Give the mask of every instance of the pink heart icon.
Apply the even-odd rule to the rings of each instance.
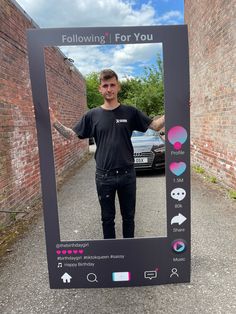
[[[79,252],[79,254],[83,254],[84,252],[84,250],[80,249]]]
[[[186,169],[186,164],[183,162],[174,162],[170,164],[169,167],[170,171],[177,176],[179,176],[184,173],[184,172]]]
[[[73,250],[73,253],[76,254],[77,254],[78,250]]]
[[[65,255],[66,254],[66,250],[62,250],[62,254]]]
[[[72,250],[68,250],[67,252],[68,254],[72,254]]]
[[[62,251],[58,250],[56,251],[57,255],[60,255],[62,253],[60,252]]]

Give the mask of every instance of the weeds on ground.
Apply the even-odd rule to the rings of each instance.
[[[210,181],[209,182],[213,183],[217,183],[217,178],[214,176],[209,176],[206,178]]]
[[[196,165],[194,165],[193,168],[196,173],[203,174],[205,173],[205,169],[200,166]]]
[[[229,190],[228,193],[229,197],[232,199],[236,199],[236,190]]]
[[[13,212],[11,212],[10,215],[10,220],[12,221],[16,221],[16,217],[17,213]]]
[[[205,179],[209,182],[216,184],[218,182],[217,177],[213,176],[210,176],[205,173],[205,169],[200,166],[196,165],[193,165],[192,167],[195,172],[199,174],[202,174],[204,179]],[[228,190],[228,197],[231,199],[236,200],[236,190],[230,189],[232,190]],[[220,186],[219,187],[220,189]]]

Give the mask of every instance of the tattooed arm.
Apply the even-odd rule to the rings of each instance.
[[[52,124],[57,131],[63,136],[67,139],[72,140],[70,139],[77,138],[77,137],[76,133],[70,128],[66,127],[61,123],[57,120],[54,114],[52,109],[50,108],[49,107],[50,116]]]
[[[71,140],[72,139],[76,137],[77,139],[77,136],[75,132],[70,128],[66,127],[61,123],[57,120],[57,121],[53,123],[54,128],[63,136],[67,139]]]

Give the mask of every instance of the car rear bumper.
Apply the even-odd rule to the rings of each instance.
[[[134,168],[137,170],[148,170],[165,168],[165,153],[163,152],[153,153],[155,152],[143,152],[141,153],[134,153],[134,160],[136,161],[134,164]]]

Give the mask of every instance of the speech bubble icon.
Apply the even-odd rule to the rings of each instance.
[[[145,271],[144,274],[144,278],[152,280],[153,278],[157,278],[157,270],[152,270],[154,271]]]
[[[172,190],[171,192],[171,196],[174,200],[175,199],[179,201],[181,201],[185,198],[186,194],[186,191],[182,188],[176,188]]]

